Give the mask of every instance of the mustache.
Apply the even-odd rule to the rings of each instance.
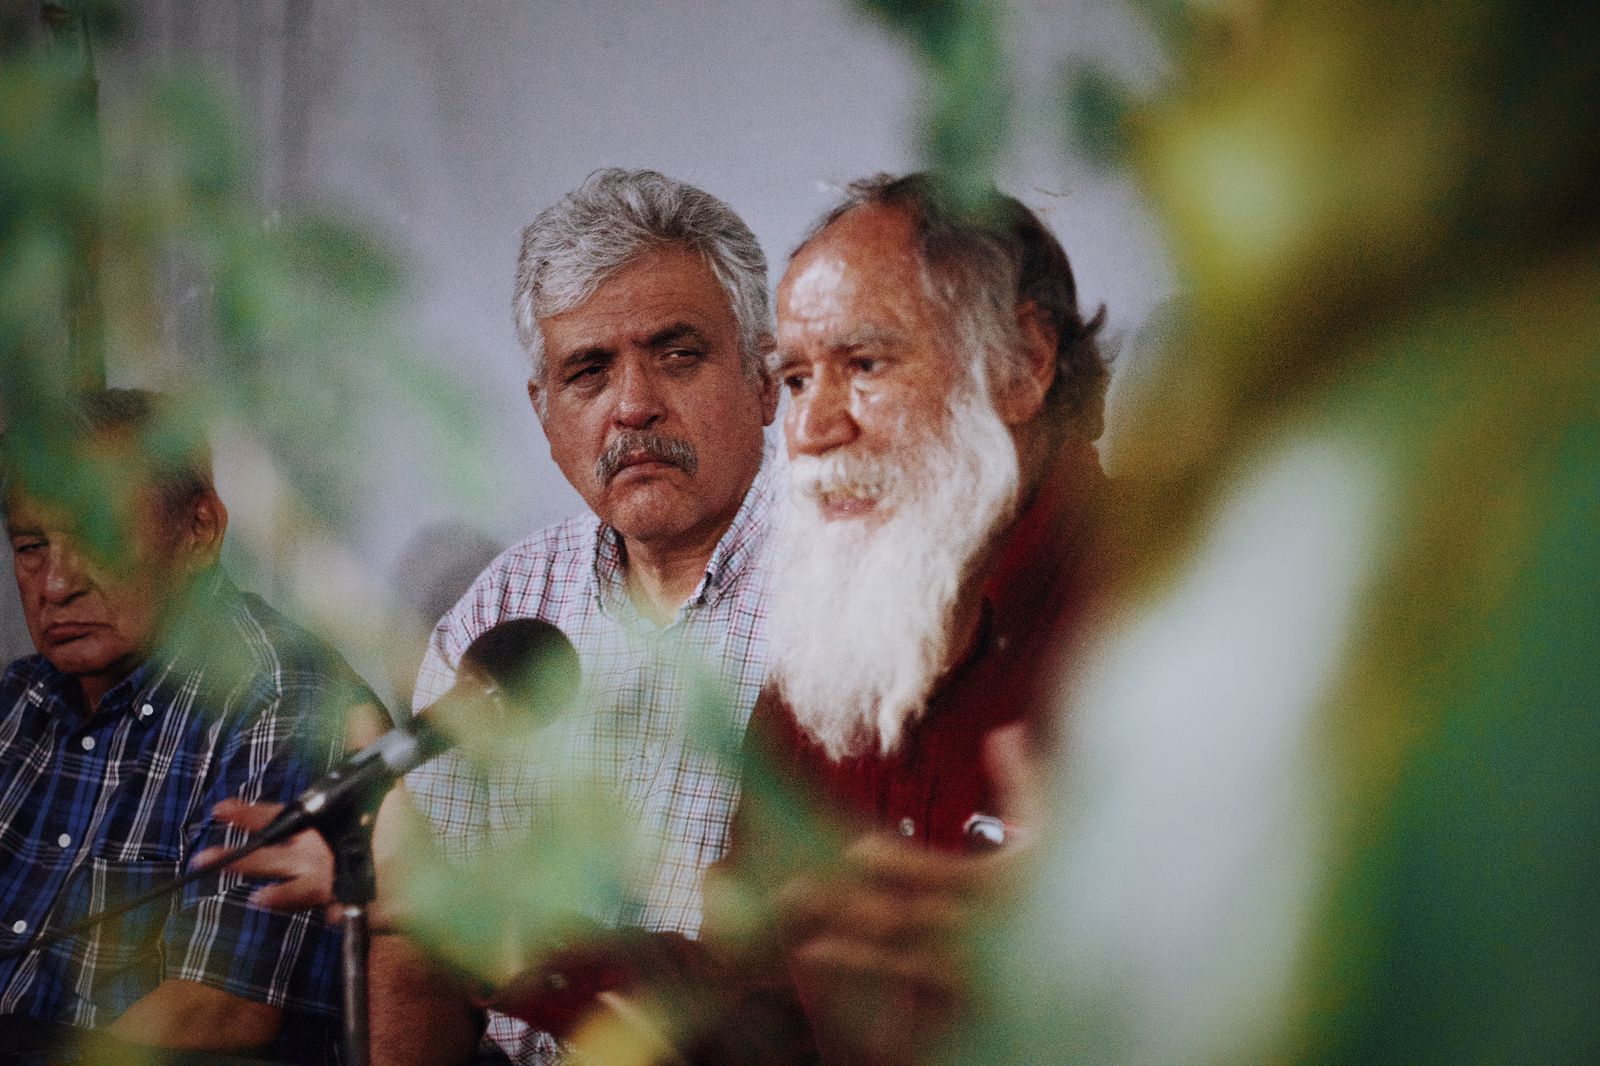
[[[818,501],[825,497],[839,495],[866,498],[880,498],[896,490],[905,479],[906,473],[899,462],[883,457],[857,454],[843,450],[837,450],[822,456],[797,456],[791,458],[789,472],[791,489],[802,498]]]
[[[652,431],[640,430],[623,432],[616,437],[596,461],[595,471],[597,479],[603,484],[609,483],[626,464],[644,459],[662,462],[673,466],[692,477],[698,470],[698,456],[694,447],[687,441]]]

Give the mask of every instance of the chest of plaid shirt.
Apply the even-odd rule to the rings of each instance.
[[[685,736],[691,692],[708,674],[730,698],[731,729],[742,732],[761,688],[767,659],[764,621],[767,591],[765,547],[778,483],[769,458],[714,552],[698,587],[668,624],[660,628],[639,614],[628,597],[620,540],[591,515],[575,517],[530,537],[499,556],[438,625],[419,675],[414,704],[423,708],[451,687],[461,655],[474,638],[503,619],[530,617],[552,622],[571,638],[582,664],[582,691],[548,756],[604,783],[653,843],[646,868],[635,874],[636,897],[606,921],[696,935],[701,921],[700,889],[704,870],[724,852],[739,785],[726,767]],[[407,787],[448,851],[459,854],[524,836],[541,819],[548,796],[544,767],[511,767],[487,782],[449,754],[408,775]],[[555,1045],[515,1019],[491,1013],[488,1037],[519,1064],[549,1061]]]
[[[342,716],[351,704],[371,697],[336,654],[289,624],[254,596],[239,593],[218,573],[216,589],[206,598],[206,651],[194,657],[154,656],[106,694],[93,716],[85,717],[73,682],[36,655],[11,663],[0,681],[0,945],[16,946],[41,929],[58,928],[179,874],[193,852],[211,845],[239,845],[246,835],[211,818],[211,806],[229,796],[283,803],[299,794],[342,753]],[[166,978],[193,981],[288,1010],[279,1046],[298,1055],[333,1031],[315,1020],[337,1016],[338,940],[316,913],[278,914],[249,906],[247,896],[261,884],[230,873],[200,879],[169,903],[150,904],[45,949],[0,962],[0,1014],[19,1014],[86,1027],[107,1024]]]

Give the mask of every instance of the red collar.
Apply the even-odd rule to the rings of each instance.
[[[1043,583],[1038,578],[1042,567],[1054,569],[1052,562],[1076,555],[1083,546],[1098,502],[1103,495],[1106,482],[1091,444],[1070,440],[1054,455],[1043,478],[1004,535],[1003,543],[983,585],[984,597],[995,605],[1003,621],[1035,597],[1029,594]]]

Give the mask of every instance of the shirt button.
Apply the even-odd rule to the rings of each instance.
[[[69,834],[63,833],[58,837],[58,845],[62,848],[66,848],[70,846],[72,842],[72,839]]]
[[[84,736],[81,741],[81,747],[86,751],[90,751],[94,749],[95,745],[95,739],[91,736]]]
[[[139,714],[141,718],[147,718],[155,713],[152,705],[146,702],[140,709]]]
[[[27,929],[27,923],[23,920],[17,920],[11,927],[13,932],[19,934],[25,933]]]
[[[899,820],[898,827],[900,835],[908,838],[914,836],[916,831],[916,826],[914,820],[909,817],[904,817]]]

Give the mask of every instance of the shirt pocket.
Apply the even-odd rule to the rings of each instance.
[[[93,960],[92,995],[98,1001],[121,1010],[157,985],[166,971],[162,931],[181,894],[181,890],[145,903],[124,914],[108,918],[79,938]],[[133,859],[92,856],[80,875],[88,906],[78,912],[84,914],[122,905],[176,878],[183,867],[178,854],[141,849]]]

